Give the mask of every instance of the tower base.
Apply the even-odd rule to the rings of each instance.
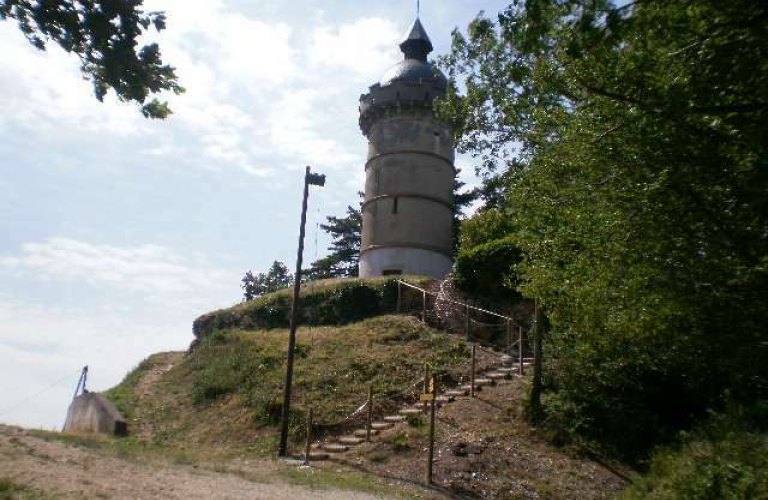
[[[441,253],[430,250],[405,247],[390,247],[386,248],[376,248],[365,251],[360,257],[359,270],[359,277],[364,278],[378,277],[385,275],[406,274],[427,276],[439,279],[444,278],[452,269],[452,259]]]

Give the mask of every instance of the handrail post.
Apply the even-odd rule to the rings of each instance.
[[[518,339],[519,345],[519,375],[524,375],[524,366],[523,337],[523,331],[522,327],[518,327],[519,335]]]
[[[397,282],[397,296],[396,309],[396,313],[399,314],[401,313],[401,301],[402,287],[402,283],[399,279]]]
[[[313,408],[310,406],[308,413],[306,432],[307,434],[306,439],[305,452],[305,456],[304,465],[309,465],[310,461],[310,454],[312,435]]]
[[[422,313],[422,323],[426,325],[427,309],[427,297],[426,292],[427,291],[423,290]]]
[[[424,364],[424,368],[423,393],[425,394],[429,392],[429,366],[426,361]],[[427,400],[426,402],[425,400],[423,408],[423,412],[426,414],[429,408]]]
[[[436,403],[436,399],[438,391],[438,380],[433,377],[432,392],[431,390],[432,397],[430,402],[430,421],[429,436],[428,459],[426,478],[427,484],[432,484],[433,480],[434,445],[435,441],[435,423]]]
[[[475,382],[476,360],[476,346],[474,343],[471,348],[471,362],[470,385],[470,397],[473,398],[475,397]]]
[[[508,356],[511,350],[512,344],[512,339],[513,333],[511,320],[507,319],[505,327],[506,326],[505,330],[506,336],[506,352]]]
[[[370,384],[368,390],[367,410],[366,423],[366,442],[370,442],[371,440],[372,419],[373,409],[373,386],[374,385]]]
[[[467,341],[470,341],[470,326],[471,328],[470,321],[470,307],[468,304],[466,307],[466,314],[465,329],[466,337]]]

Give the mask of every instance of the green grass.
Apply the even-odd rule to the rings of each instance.
[[[0,477],[0,500],[45,500],[50,498],[38,490],[34,489],[10,479]]]
[[[231,329],[217,331],[192,354],[181,359],[158,380],[151,396],[138,397],[135,392],[139,377],[158,362],[162,355],[153,356],[139,366],[118,386],[107,392],[131,418],[129,431],[135,435],[143,426],[151,426],[154,445],[192,447],[207,447],[213,453],[270,456],[276,447],[276,426],[279,422],[287,333],[285,329],[246,331]],[[423,376],[423,363],[428,361],[435,370],[452,371],[466,366],[469,350],[463,340],[425,326],[413,318],[401,316],[381,316],[342,326],[303,327],[298,330],[291,417],[291,437],[296,444],[304,440],[306,411],[313,407],[316,434],[343,432],[342,428],[329,428],[323,424],[337,423],[365,402],[369,385],[374,387],[376,414],[394,410],[402,400],[404,391]]]
[[[432,498],[432,494],[414,486],[394,483],[362,472],[341,469],[317,468],[303,468],[289,467],[281,470],[280,476],[291,484],[302,486],[312,489],[324,490],[328,489],[356,491],[370,494],[379,497],[383,496],[407,499],[422,498]]]
[[[163,353],[158,353],[147,358],[137,365],[134,369],[130,371],[119,385],[112,388],[104,394],[108,399],[112,401],[127,420],[130,420],[133,416],[133,409],[136,404],[135,388],[145,373],[157,366]]]

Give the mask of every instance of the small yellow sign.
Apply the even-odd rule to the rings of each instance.
[[[434,400],[434,394],[430,393],[424,393],[426,394],[421,394],[420,399],[420,401],[430,401]]]

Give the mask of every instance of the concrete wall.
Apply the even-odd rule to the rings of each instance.
[[[360,276],[381,276],[385,270],[399,270],[404,274],[416,274],[430,276],[442,277],[452,270],[452,259],[443,254],[427,250],[406,247],[396,248],[382,248],[370,250],[362,254],[360,260]]]
[[[110,435],[125,435],[127,431],[125,420],[113,403],[100,394],[96,393],[85,393],[76,397],[69,407],[65,424],[63,428],[63,432],[86,433],[96,433]]]
[[[400,270],[404,273],[422,274],[441,278],[451,269],[454,165],[453,139],[448,126],[436,120],[431,111],[410,110],[399,115],[389,115],[374,122],[368,131],[369,149],[366,170],[365,201],[363,207],[363,222],[360,273],[361,277],[380,276],[384,270]]]

